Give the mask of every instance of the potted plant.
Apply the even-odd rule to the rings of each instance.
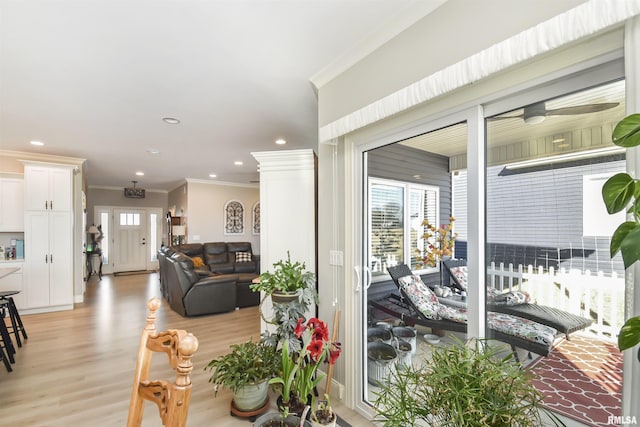
[[[611,238],[610,251],[611,258],[621,251],[625,269],[629,267],[640,259],[640,181],[625,173],[620,173],[613,176],[606,181],[602,189],[602,196],[609,214],[613,214],[626,209],[628,213],[632,215],[632,220],[625,221],[618,227]],[[627,148],[640,146],[640,114],[633,114],[626,117],[615,126],[612,136],[613,143],[619,146]],[[618,338],[618,346],[620,350],[626,350],[640,343],[640,316],[636,316],[627,320],[621,329]],[[640,360],[640,348],[637,356]]]
[[[430,361],[426,361],[420,366],[410,366],[403,369],[392,369],[389,381],[381,383],[376,395],[376,415],[374,421],[380,422],[385,427],[426,425],[449,426],[538,426],[542,425],[540,412],[543,396],[530,381],[532,374],[518,365],[511,354],[505,357],[499,355],[500,349],[490,347],[485,341],[475,340],[466,344],[461,342],[449,347],[439,347],[434,350]],[[564,425],[554,414],[547,413],[555,425]]]
[[[333,411],[330,402],[329,394],[324,394],[324,400],[316,400],[314,396],[312,403],[309,419],[312,427],[335,427],[337,419],[337,415]]]
[[[250,285],[251,289],[256,292],[263,292],[267,295],[271,295],[274,302],[285,302],[288,300],[297,300],[302,293],[303,300],[315,301],[315,273],[306,270],[306,265],[297,261],[295,263],[291,261],[290,254],[287,250],[287,260],[281,260],[273,264],[274,270],[265,272],[260,275],[259,281]]]
[[[326,323],[316,318],[311,318],[306,322],[301,317],[297,323],[295,330],[295,336],[300,340],[298,346],[292,349],[286,341],[282,342],[280,375],[270,380],[271,384],[278,387],[281,395],[277,406],[284,412],[300,414],[309,403],[315,387],[324,378],[324,374],[317,373],[318,367],[326,360],[333,366],[342,351],[340,343],[330,342],[328,329]]]
[[[243,343],[230,345],[230,352],[210,361],[205,370],[214,371],[208,381],[215,385],[215,392],[217,396],[218,387],[222,386],[231,390],[234,394],[232,404],[241,412],[251,412],[263,407],[268,399],[268,381],[276,375],[280,357],[276,348],[260,341],[256,342],[250,340]]]

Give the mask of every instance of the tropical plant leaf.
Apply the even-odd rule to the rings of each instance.
[[[607,180],[602,188],[602,194],[605,205],[609,214],[617,213],[625,208],[629,204],[635,193],[635,181],[632,177],[625,173],[618,173]]]
[[[622,243],[629,233],[632,230],[638,225],[632,221],[628,221],[619,225],[615,231],[611,239],[610,248],[610,256],[613,258],[620,250]]]
[[[636,316],[627,320],[621,329],[618,338],[618,346],[620,350],[625,350],[630,348],[634,346],[640,342],[640,316]]]
[[[619,146],[628,148],[640,145],[640,114],[633,114],[626,117],[616,125],[612,134],[613,143]]]
[[[620,245],[620,249],[623,258],[625,269],[628,268],[640,259],[640,227],[637,223],[633,223],[634,227],[629,231],[622,241]]]

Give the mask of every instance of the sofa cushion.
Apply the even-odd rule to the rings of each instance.
[[[212,264],[209,264],[209,267],[212,273],[217,274],[229,274],[234,273],[234,263],[216,263]]]
[[[220,242],[214,243],[205,243],[203,246],[204,260],[207,265],[213,270],[212,266],[215,264],[225,264],[229,262],[228,256],[227,247],[226,243]]]
[[[251,243],[249,242],[229,242],[227,243],[228,251],[231,252],[247,252],[252,253]]]
[[[197,256],[202,256],[203,246],[201,243],[190,243],[178,245],[173,247],[174,250],[182,253],[190,257]]]

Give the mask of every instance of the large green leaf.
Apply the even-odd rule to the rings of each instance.
[[[640,342],[640,316],[636,316],[627,320],[621,329],[618,338],[618,346],[620,350],[625,350],[630,348],[634,346]]]
[[[610,248],[610,256],[613,258],[620,250],[623,241],[632,230],[636,227],[636,223],[631,221],[627,221],[619,225],[615,231],[611,239]]]
[[[620,245],[620,249],[623,258],[625,269],[628,268],[637,261],[640,260],[640,225],[634,223],[634,227],[629,231],[622,241]]]
[[[617,213],[625,208],[629,203],[634,195],[635,189],[635,181],[632,177],[625,173],[618,173],[607,180],[602,188],[602,194],[605,205],[609,214]]]
[[[612,134],[612,139],[615,144],[622,147],[634,147],[640,145],[640,114],[633,114],[626,117],[616,125]]]

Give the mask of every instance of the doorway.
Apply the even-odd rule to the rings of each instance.
[[[160,246],[162,231],[162,208],[113,207],[105,206],[95,206],[94,211],[94,221],[101,226],[104,235],[101,244],[103,267],[103,274],[141,271],[150,271],[158,269],[157,254]]]

